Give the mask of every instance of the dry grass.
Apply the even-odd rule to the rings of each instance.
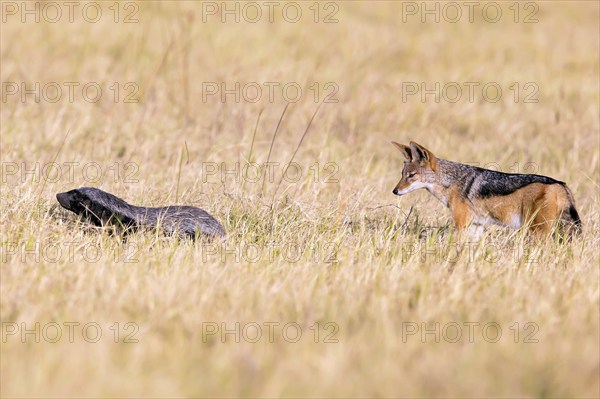
[[[101,3],[105,15],[99,23],[21,23],[16,16],[2,24],[2,82],[98,82],[105,91],[99,103],[84,102],[79,89],[73,102],[19,101],[13,96],[2,102],[1,279],[1,392],[4,397],[178,396],[463,397],[597,397],[600,393],[599,250],[599,10],[597,2],[539,2],[538,24],[514,24],[508,3],[502,3],[505,17],[498,23],[419,23],[417,16],[401,23],[401,2],[339,2],[338,24],[314,24],[309,3],[301,3],[305,15],[299,23],[220,23],[215,17],[202,24],[201,3],[165,2],[141,3],[138,24],[114,24],[109,3]],[[448,211],[424,192],[398,198],[390,193],[400,176],[402,159],[388,141],[413,139],[445,158],[462,162],[497,163],[506,171],[515,165],[568,182],[576,197],[585,233],[572,243],[532,242],[519,233],[491,229],[481,244],[455,243]],[[55,193],[84,185],[97,186],[138,205],[189,204],[201,206],[222,221],[229,235],[226,243],[191,243],[149,233],[136,233],[126,241],[78,222],[74,216],[56,208]],[[298,82],[306,92],[300,101],[289,106],[274,143],[272,137],[286,103],[278,92],[272,104],[265,96],[257,103],[203,97],[202,82]],[[500,102],[468,101],[401,100],[402,82],[498,82],[504,90]],[[272,182],[255,182],[202,174],[215,163],[265,162],[272,144],[271,162],[278,162]],[[294,159],[303,169],[299,182],[279,181],[317,106],[308,87],[314,82],[336,82],[338,103],[323,103]],[[256,343],[236,339],[206,334],[212,325],[257,323],[263,326],[263,337]],[[54,161],[63,166],[59,181],[20,175],[21,170]],[[514,102],[510,84],[533,82],[539,87],[537,103]],[[112,101],[111,84],[138,83],[138,104]],[[32,329],[37,321],[47,334],[37,344],[33,335],[7,335],[16,324]],[[96,344],[84,341],[80,326],[98,322],[104,334]],[[298,322],[303,331],[297,343],[281,338],[281,325]],[[402,334],[422,322],[447,334],[441,337]],[[94,184],[81,176],[91,161],[99,164],[105,176]],[[497,343],[482,335],[482,326],[493,321],[503,330]],[[47,342],[51,321],[64,327],[59,343]],[[135,323],[137,343],[124,343],[126,322]],[[80,323],[71,343],[64,322]],[[456,322],[464,333],[458,343],[447,342],[452,336]],[[267,322],[281,323],[269,343]],[[113,342],[112,324],[119,321],[119,343]],[[335,326],[337,343],[322,342]],[[329,161],[337,182],[325,181]],[[470,343],[468,323],[480,323]],[[65,162],[79,162],[70,178]],[[310,327],[319,322],[318,344]],[[523,342],[536,327],[535,343]],[[305,249],[296,262],[293,247]],[[320,177],[309,168],[318,162]],[[115,179],[114,164],[123,173]],[[515,344],[514,323],[520,324]]]

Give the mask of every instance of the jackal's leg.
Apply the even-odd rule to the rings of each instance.
[[[545,190],[544,194],[534,201],[533,211],[535,212],[533,219],[530,226],[530,231],[536,234],[545,236],[550,234],[554,225],[560,216],[560,210],[558,206],[557,199],[553,189],[549,188],[548,190]]]
[[[476,241],[480,240],[483,235],[485,231],[485,229],[483,225],[479,224],[474,224],[474,223],[469,225],[467,232],[467,236],[472,239]]]
[[[463,231],[470,225],[473,218],[473,214],[471,208],[457,195],[451,195],[449,201],[449,207],[456,227],[459,231]]]

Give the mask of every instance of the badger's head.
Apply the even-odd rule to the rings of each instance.
[[[74,189],[67,192],[60,193],[56,194],[56,198],[62,207],[75,213],[81,214],[90,207],[91,203],[89,197],[78,189]]]
[[[61,206],[66,209],[91,220],[96,224],[99,224],[102,217],[103,210],[98,208],[98,203],[91,198],[90,197],[90,190],[95,190],[91,188],[80,188],[57,194],[56,197]]]

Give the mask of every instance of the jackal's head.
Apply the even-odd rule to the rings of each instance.
[[[434,154],[422,146],[416,143],[411,141],[409,146],[392,142],[401,152],[405,159],[404,165],[402,173],[402,178],[393,190],[393,194],[401,196],[415,190],[423,188],[432,188],[436,181],[437,160]]]

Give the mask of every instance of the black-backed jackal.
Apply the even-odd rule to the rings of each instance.
[[[530,174],[510,174],[457,163],[438,158],[429,150],[414,142],[408,146],[392,142],[401,152],[405,159],[401,180],[393,190],[393,194],[401,196],[417,189],[425,188],[450,209],[456,228],[461,231],[472,226],[495,224],[517,228],[527,224],[531,231],[545,235],[551,233],[556,225],[560,225],[570,232],[581,232],[581,221],[575,207],[575,202],[571,192],[565,183],[545,176]]]

